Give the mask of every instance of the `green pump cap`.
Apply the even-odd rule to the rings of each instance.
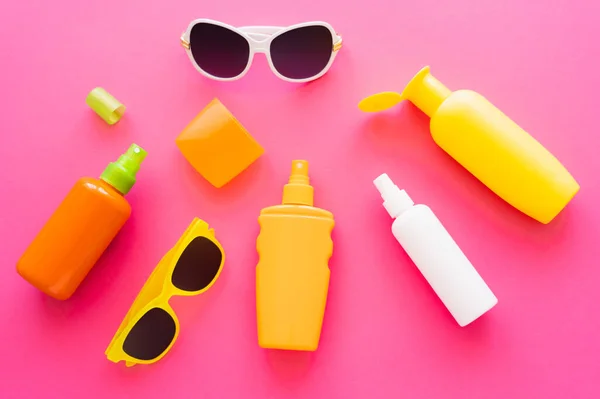
[[[128,193],[136,182],[136,174],[140,168],[141,163],[145,158],[148,153],[136,144],[132,144],[125,154],[121,155],[116,162],[110,162],[99,178],[112,186],[124,195]]]

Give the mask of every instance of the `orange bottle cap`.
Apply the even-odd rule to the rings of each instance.
[[[215,98],[188,124],[176,139],[176,144],[183,155],[194,168],[199,173],[215,187],[221,187],[243,171],[264,153],[262,146],[256,141],[219,100]]]

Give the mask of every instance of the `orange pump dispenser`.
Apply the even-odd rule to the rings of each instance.
[[[284,186],[282,204],[263,209],[258,219],[261,229],[257,242],[259,261],[256,270],[256,292],[258,337],[259,345],[264,348],[313,351],[318,348],[327,297],[330,274],[328,262],[333,250],[333,244],[330,236],[334,225],[333,213],[313,206],[313,188],[309,182],[307,161],[297,160],[292,162],[292,169],[288,184]]]

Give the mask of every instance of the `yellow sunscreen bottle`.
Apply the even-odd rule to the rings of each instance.
[[[328,291],[330,273],[328,262],[333,250],[331,235],[334,224],[333,213],[313,206],[313,188],[309,182],[307,161],[297,160],[292,162],[292,169],[288,184],[284,185],[282,205],[272,206],[262,210],[258,219],[261,230],[257,242],[259,260],[256,270],[256,294],[258,338],[259,344],[262,348],[314,351],[318,347]]]
[[[548,223],[555,218],[579,190],[579,185],[562,164],[536,140],[481,95],[469,90],[451,91],[432,75],[428,67],[424,67],[408,84],[402,94],[390,92],[376,94],[361,101],[359,108],[366,112],[377,112],[391,107],[403,100],[409,100],[431,118],[430,127],[434,141],[445,151],[494,192],[510,204],[524,213],[542,223]]]

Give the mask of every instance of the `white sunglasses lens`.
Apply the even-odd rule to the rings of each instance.
[[[299,27],[286,32],[274,38],[270,46],[271,59],[276,70],[285,77],[298,80],[310,78],[315,76],[322,72],[328,65],[333,53],[333,38],[330,30],[324,26],[318,25],[313,26]]]
[[[241,74],[245,69],[249,61],[250,49],[248,41],[241,35],[227,28],[217,25],[203,22],[193,26],[190,33],[190,49],[195,61],[200,68],[211,75],[220,78],[232,78]]]

